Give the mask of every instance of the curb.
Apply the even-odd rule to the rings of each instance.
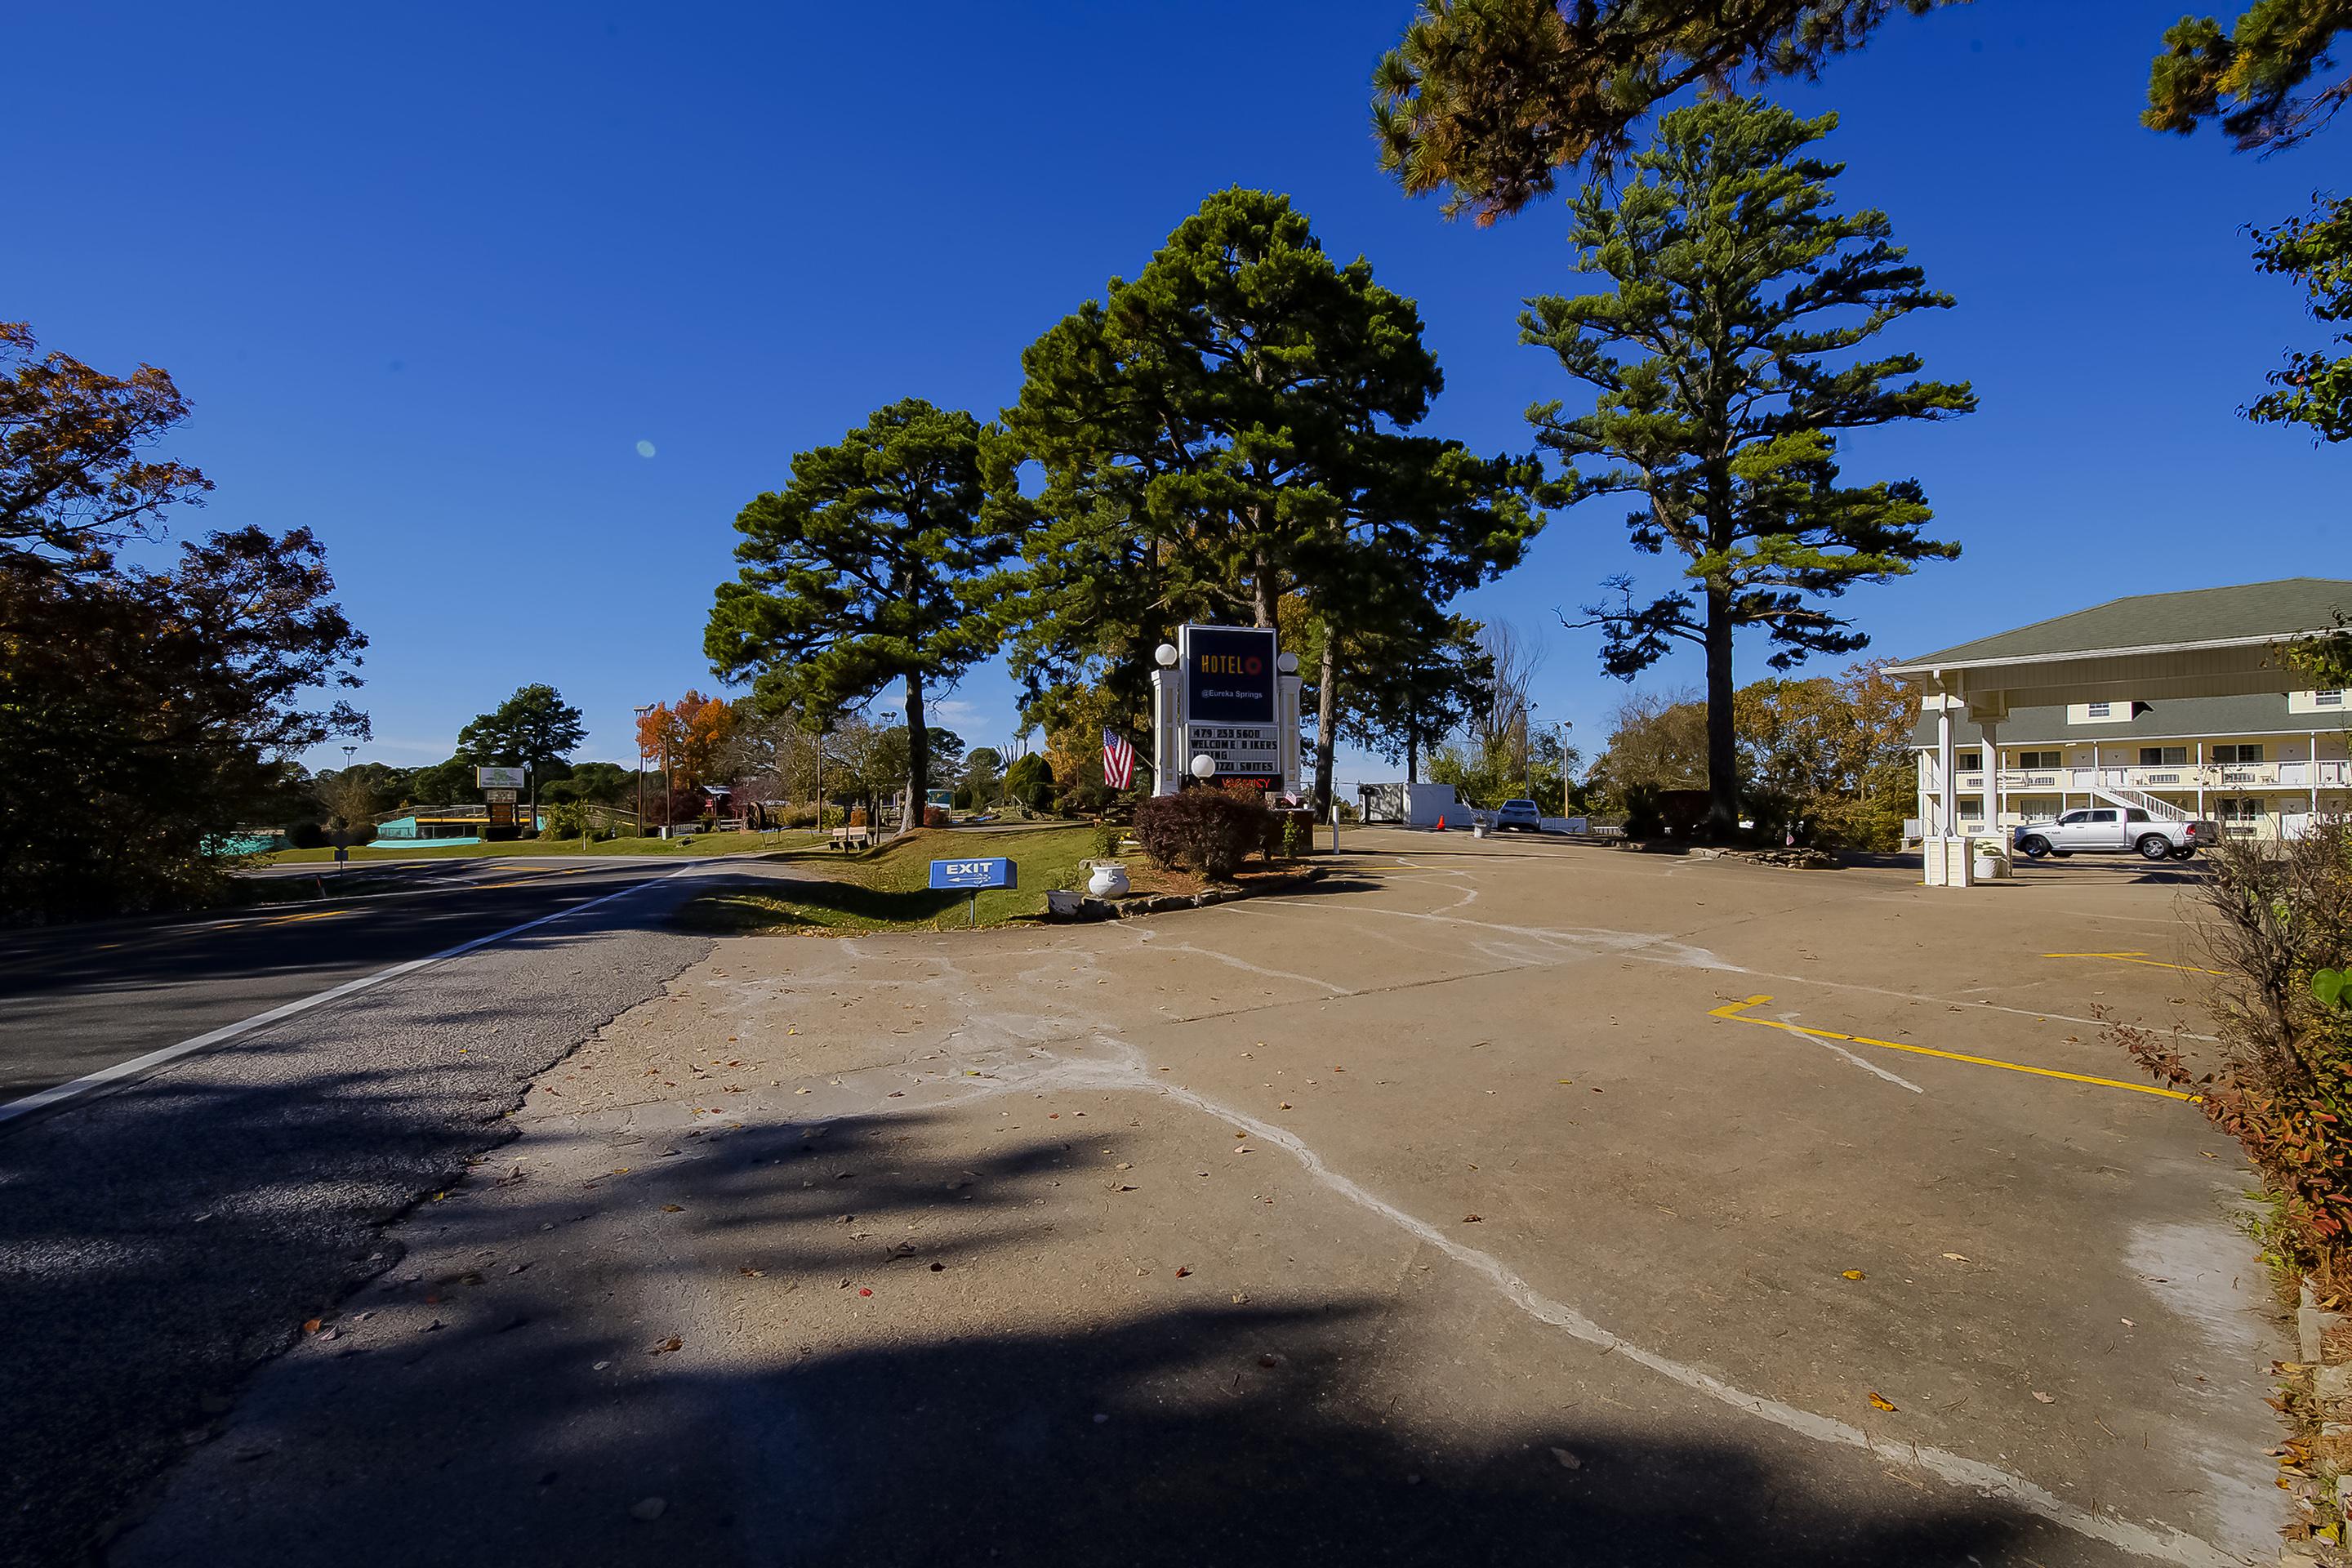
[[[1312,867],[1280,880],[1249,887],[1209,889],[1193,895],[1149,895],[1119,900],[1102,900],[1066,890],[1048,890],[1044,918],[1048,921],[1068,923],[1119,920],[1215,905],[1265,895],[1286,892],[1321,879],[1328,872],[1328,867]]]

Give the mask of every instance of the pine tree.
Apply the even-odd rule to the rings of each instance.
[[[1687,586],[1636,606],[1630,577],[1614,580],[1619,605],[1588,607],[1583,623],[1604,630],[1603,668],[1627,680],[1684,641],[1705,650],[1712,829],[1720,838],[1736,833],[1739,801],[1732,709],[1734,634],[1753,626],[1769,635],[1774,668],[1864,647],[1867,639],[1821,605],[1854,584],[1907,574],[1917,561],[1956,557],[1959,547],[1923,535],[1932,512],[1915,480],[1842,484],[1836,432],[1906,421],[1943,419],[1974,408],[1968,385],[1923,381],[1916,354],[1860,353],[1883,328],[1914,310],[1948,307],[1896,245],[1884,213],[1837,214],[1829,184],[1843,169],[1804,153],[1834,125],[1834,115],[1809,121],[1753,100],[1708,100],[1664,116],[1654,147],[1633,158],[1628,184],[1588,186],[1571,206],[1579,270],[1608,279],[1606,291],[1531,300],[1522,338],[1554,351],[1567,372],[1596,391],[1591,412],[1567,418],[1557,402],[1530,410],[1542,441],[1567,460],[1559,500],[1623,493],[1639,498],[1626,522],[1637,550],[1683,556]]]
[[[928,687],[949,684],[1000,645],[998,568],[1016,547],[1025,509],[1009,487],[991,499],[982,448],[990,434],[973,416],[909,398],[878,411],[836,445],[803,451],[793,459],[791,484],[753,500],[738,517],[740,580],[719,586],[705,637],[713,668],[730,679],[756,676],[755,693],[771,710],[792,705],[827,715],[863,704],[896,680],[906,687],[908,805],[900,830],[919,826],[930,768],[924,710]]]
[[[1633,145],[1633,129],[1655,105],[1695,88],[1722,88],[1738,77],[1812,79],[1829,58],[1860,47],[1895,12],[1919,14],[1955,0],[1423,0],[1405,35],[1375,70],[1374,124],[1383,163],[1412,195],[1445,191],[1448,216],[1467,211],[1485,226],[1551,192],[1559,168],[1584,164],[1605,174]]]
[[[1479,458],[1457,443],[1411,435],[1443,384],[1413,302],[1377,284],[1368,262],[1335,263],[1286,196],[1235,188],[1211,195],[1131,282],[1118,279],[1025,352],[1023,395],[1004,417],[1015,449],[1045,470],[1016,664],[1032,687],[1106,685],[1140,712],[1150,648],[1184,620],[1225,620],[1271,628],[1292,596],[1343,637],[1403,595],[1438,604],[1512,563],[1538,523],[1524,501],[1535,470],[1525,459]],[[1318,795],[1327,794],[1337,719],[1328,700],[1318,721]]]

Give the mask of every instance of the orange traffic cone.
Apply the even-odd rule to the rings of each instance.
[[[1436,825],[1435,831],[1444,832],[1446,826],[1444,816],[1442,813]]]

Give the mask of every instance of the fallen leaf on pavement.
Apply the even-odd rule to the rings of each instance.
[[[1861,1280],[1866,1278],[1864,1272],[1859,1269],[1848,1269],[1842,1272],[1842,1278],[1850,1280]]]
[[[2040,1403],[2046,1405],[2054,1403],[2053,1396],[2040,1391],[2032,1391],[2032,1398]]]
[[[738,1273],[746,1278],[764,1278],[764,1270],[746,1267],[740,1267]]]
[[[682,1349],[682,1340],[677,1336],[670,1336],[649,1349],[647,1354],[654,1355],[675,1352]]]
[[[675,1204],[667,1204],[662,1206],[662,1212],[668,1213],[675,1213],[683,1212],[682,1206]]]
[[[1563,1448],[1553,1447],[1549,1450],[1557,1462],[1564,1468],[1571,1470],[1580,1468],[1581,1461],[1576,1455]]]
[[[1472,1223],[1483,1223],[1483,1215],[1473,1213],[1465,1215],[1462,1223],[1467,1224]]]
[[[1948,1252],[1942,1255],[1948,1260],[1964,1262],[1970,1261],[1961,1254]]]
[[[313,1318],[305,1321],[301,1326],[304,1333],[317,1333],[321,1326],[321,1319]]]
[[[1875,1392],[1871,1390],[1867,1395],[1869,1403],[1874,1408],[1888,1412],[1895,1412],[1898,1410],[1897,1406]]]
[[[865,1288],[861,1287],[858,1291],[859,1297],[871,1297],[874,1291],[869,1288]]]
[[[1264,1368],[1274,1368],[1281,1365],[1279,1357],[1271,1353],[1262,1353],[1257,1359],[1257,1364]]]
[[[1188,1267],[1180,1267],[1175,1271],[1175,1277],[1180,1279],[1188,1277],[1192,1271]]]

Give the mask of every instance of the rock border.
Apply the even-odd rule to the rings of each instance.
[[[1048,921],[1070,923],[1129,919],[1181,910],[1200,908],[1270,894],[1290,891],[1325,878],[1328,867],[1308,867],[1291,876],[1247,886],[1210,889],[1196,894],[1137,895],[1117,900],[1103,900],[1068,890],[1048,890],[1044,917]]]

